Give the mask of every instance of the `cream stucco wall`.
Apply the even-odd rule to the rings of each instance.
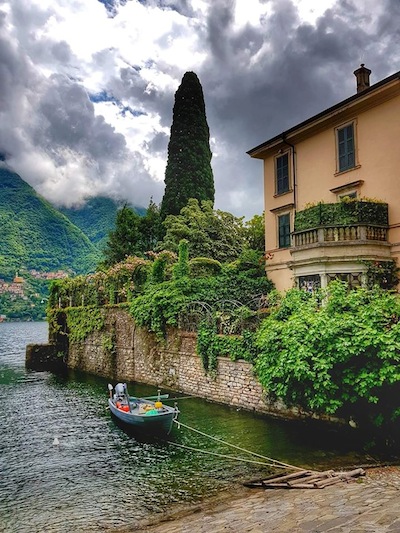
[[[279,290],[284,290],[293,285],[293,273],[290,269],[291,258],[290,249],[278,249],[277,216],[286,212],[291,212],[292,230],[295,208],[302,211],[308,204],[321,202],[332,203],[338,201],[338,194],[330,190],[355,182],[361,182],[357,189],[358,197],[380,200],[389,204],[389,225],[388,240],[391,245],[390,251],[393,258],[400,259],[400,151],[399,147],[400,131],[400,87],[398,93],[385,101],[371,97],[371,101],[361,109],[348,107],[331,116],[311,134],[301,136],[297,142],[291,141],[295,146],[295,166],[296,188],[294,192],[292,154],[289,152],[291,189],[288,193],[277,196],[275,192],[275,158],[291,148],[285,143],[276,143],[274,150],[267,151],[264,161],[264,179],[267,273]],[[354,122],[356,142],[356,167],[348,172],[337,173],[336,129],[350,122]]]

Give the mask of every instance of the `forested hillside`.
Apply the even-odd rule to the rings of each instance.
[[[115,224],[117,212],[123,205],[122,203],[105,197],[96,197],[88,200],[83,206],[76,208],[60,208],[60,212],[67,216],[71,222],[81,229],[84,233],[96,247],[100,251],[104,249],[107,241],[109,232],[115,229]],[[132,207],[139,215],[144,215],[146,210],[144,208]]]
[[[77,273],[86,273],[94,270],[100,255],[96,247],[83,232],[48,202],[37,194],[34,189],[30,186],[17,175],[6,168],[0,168],[0,276],[7,279],[21,269],[36,269],[40,271],[72,270]]]

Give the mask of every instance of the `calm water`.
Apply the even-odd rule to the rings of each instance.
[[[241,486],[242,481],[271,474],[267,468],[181,449],[166,441],[141,440],[118,427],[107,409],[107,380],[75,373],[60,377],[47,372],[27,371],[24,366],[26,344],[47,342],[47,323],[0,323],[0,532],[10,533],[57,532],[97,532],[134,524],[137,520],[166,509],[175,503],[194,502],[233,485]],[[202,431],[250,450],[292,464],[317,468],[328,466],[358,464],[366,460],[352,451],[352,446],[337,433],[316,427],[278,421],[192,398],[180,400],[181,421]],[[175,443],[237,456],[239,453],[184,429],[175,430],[170,440]],[[130,384],[130,394],[147,395],[156,393],[153,387]],[[59,445],[52,445],[55,437],[59,439]]]

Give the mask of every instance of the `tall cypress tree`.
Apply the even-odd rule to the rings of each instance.
[[[212,155],[209,144],[209,128],[207,123],[204,99],[202,87],[197,76],[194,72],[186,72],[178,89],[175,94],[175,101],[173,111],[173,119],[168,150],[168,158],[165,176],[165,191],[161,206],[161,218],[165,219],[168,214],[178,215],[182,207],[186,205],[189,198],[195,198],[199,200],[211,200],[213,205],[215,191],[211,160]]]

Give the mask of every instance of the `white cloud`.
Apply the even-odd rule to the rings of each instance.
[[[376,81],[398,69],[400,12],[397,0],[357,2],[353,0],[170,0],[131,0],[116,7],[111,16],[100,1],[90,0],[4,0],[0,5],[0,150],[17,172],[47,198],[57,202],[73,203],[93,194],[107,194],[147,206],[149,196],[161,201],[174,94],[186,70],[194,70],[198,75],[203,87],[214,156],[212,161],[216,188],[216,207],[248,216],[262,211],[262,167],[246,155],[246,150],[354,92],[353,70],[363,61],[373,70],[372,79]]]
[[[316,22],[317,18],[323,15],[327,9],[331,8],[335,4],[335,0],[297,0],[296,3],[299,15],[301,20],[313,24]]]

